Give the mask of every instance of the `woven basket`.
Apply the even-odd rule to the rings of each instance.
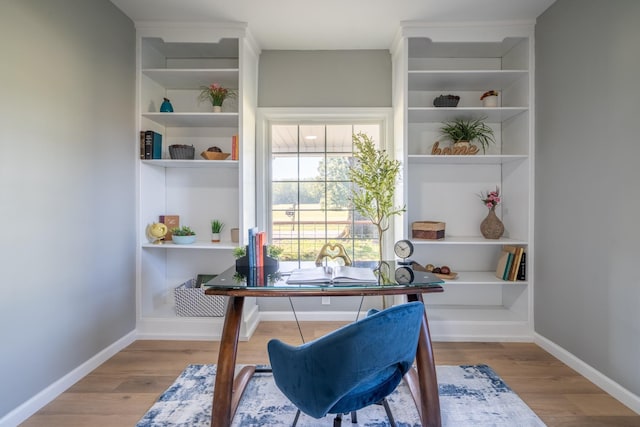
[[[436,107],[457,107],[460,98],[459,96],[451,95],[440,95],[434,99],[433,104]]]
[[[205,288],[202,287],[196,288],[196,279],[190,279],[174,289],[176,312],[178,316],[187,317],[223,317],[225,312],[226,297],[222,296],[205,295]]]
[[[171,159],[184,159],[193,160],[195,156],[195,150],[194,146],[188,145],[169,145],[169,151]]]

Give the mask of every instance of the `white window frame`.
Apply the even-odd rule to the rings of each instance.
[[[393,119],[393,110],[389,108],[258,108],[256,125],[257,129],[256,136],[256,221],[259,228],[267,231],[268,236],[272,236],[271,223],[271,152],[270,129],[273,124],[281,124],[295,122],[303,124],[330,124],[353,123],[359,121],[379,124],[381,137],[380,148],[385,149],[392,157],[397,152],[394,148]],[[388,259],[391,255],[396,233],[394,228],[395,222],[392,223],[383,240],[383,256]],[[399,183],[396,193],[402,193],[404,187]]]

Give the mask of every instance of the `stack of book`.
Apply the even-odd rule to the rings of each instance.
[[[520,280],[526,280],[526,252],[524,247],[509,245],[503,245],[503,247],[496,268],[496,277],[503,280],[513,281]]]
[[[266,232],[262,231],[257,231],[259,230],[255,227],[249,229],[248,234],[248,241],[247,252],[249,267],[263,267],[264,263],[266,239]]]
[[[162,159],[162,135],[156,132],[149,130],[144,131],[140,131],[140,159]]]

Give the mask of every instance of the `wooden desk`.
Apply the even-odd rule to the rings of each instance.
[[[234,379],[239,335],[244,301],[244,297],[366,296],[407,295],[409,301],[423,301],[422,293],[442,292],[441,281],[428,273],[416,272],[416,280],[410,285],[387,284],[383,285],[357,285],[346,287],[287,285],[283,279],[272,283],[262,274],[261,286],[238,282],[234,277],[236,273],[234,266],[206,284],[210,286],[205,292],[208,295],[223,295],[229,297],[220,345],[215,383],[211,427],[226,427],[230,426],[242,394],[246,385],[255,371],[255,367],[244,367]],[[425,309],[416,356],[416,369],[411,369],[405,377],[420,415],[423,427],[441,427],[441,421],[438,388],[432,347],[426,311]]]

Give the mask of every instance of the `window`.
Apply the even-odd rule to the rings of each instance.
[[[271,243],[284,249],[281,259],[288,260],[313,261],[323,245],[327,242],[341,243],[354,260],[377,259],[378,232],[370,221],[361,217],[351,204],[350,197],[352,189],[348,171],[352,160],[352,133],[364,132],[381,145],[384,137],[383,126],[380,122],[373,123],[364,121],[360,124],[355,120],[351,123],[285,122],[271,123],[268,127],[270,146],[270,177],[269,202]]]

